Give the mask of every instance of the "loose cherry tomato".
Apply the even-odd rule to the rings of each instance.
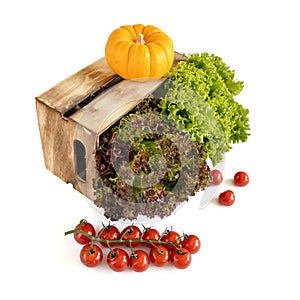
[[[218,198],[220,203],[221,204],[227,206],[231,206],[235,201],[235,196],[233,192],[234,191],[228,190],[225,191],[220,194]]]
[[[223,180],[223,177],[221,171],[220,171],[216,169],[215,169],[211,171],[211,176],[210,185],[220,185]]]
[[[137,272],[142,272],[146,270],[149,267],[150,261],[148,254],[143,250],[135,250],[130,257],[129,264],[132,269]]]
[[[179,246],[181,244],[180,235],[176,232],[172,230],[171,231],[167,231],[167,233],[162,236],[161,241],[175,243]],[[169,244],[164,244],[165,247],[171,251],[173,251],[174,247],[173,245]]]
[[[170,256],[169,251],[165,246],[161,245],[156,245],[155,247],[154,245],[150,251],[149,258],[150,256],[150,261],[155,265],[159,267],[165,266],[170,260]]]
[[[195,235],[184,235],[184,237],[182,243],[182,247],[188,250],[191,254],[195,254],[196,253],[200,250],[201,244],[200,239]]]
[[[84,246],[83,247],[80,252],[80,259],[83,264],[88,267],[95,267],[100,264],[103,258],[103,253],[100,247],[94,244],[88,244]]]
[[[120,239],[120,233],[117,227],[112,225],[107,225],[109,226],[105,226],[99,231],[98,236],[99,238],[107,240],[116,240]],[[112,247],[113,247],[117,244],[113,242],[109,242],[109,246]],[[108,243],[104,242],[100,242],[104,247],[108,247]]]
[[[142,234],[142,239],[144,240],[155,241],[159,240],[160,236],[159,231],[153,228],[145,228],[143,235]],[[153,246],[153,244],[149,243],[144,243],[146,247],[152,248]]]
[[[247,185],[249,182],[249,178],[248,174],[242,171],[237,172],[234,176],[234,181],[235,185],[240,186],[242,187]]]
[[[192,259],[190,252],[186,249],[181,247],[180,248],[174,249],[171,255],[171,261],[173,265],[177,268],[184,269],[188,267],[191,263],[191,259]]]
[[[136,240],[141,239],[142,233],[141,231],[137,226],[133,225],[129,225],[122,230],[121,234],[121,238],[125,240]],[[137,242],[132,242],[131,245],[133,247],[135,247],[141,243]],[[130,243],[128,242],[129,243],[124,243],[125,246],[130,247]]]
[[[96,233],[93,225],[89,223],[85,220],[84,219],[80,221],[80,222],[75,228],[75,229],[79,228],[83,231],[87,233],[92,236],[95,236]],[[76,241],[80,244],[87,244],[91,242],[90,238],[89,238],[81,233],[74,233],[74,237]]]
[[[107,258],[107,263],[110,268],[115,271],[118,272],[124,271],[129,265],[129,256],[126,251],[120,248],[114,248],[108,253]]]

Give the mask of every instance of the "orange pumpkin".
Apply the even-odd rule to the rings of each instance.
[[[113,31],[110,35],[107,42],[105,50],[105,56],[108,64],[112,70],[125,79],[149,78],[159,78],[166,74],[170,69],[173,63],[174,57],[174,49],[172,39],[166,34],[158,28],[151,25],[145,26],[141,24],[131,26],[127,25],[123,26]]]

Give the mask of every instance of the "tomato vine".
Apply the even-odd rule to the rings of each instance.
[[[103,258],[103,252],[99,246],[101,245],[105,248],[109,248],[109,252],[106,260],[109,267],[113,270],[119,272],[123,271],[129,267],[136,272],[142,272],[149,268],[150,262],[159,267],[165,266],[170,262],[177,268],[183,269],[189,266],[191,262],[191,255],[199,251],[200,247],[200,240],[197,236],[184,234],[181,237],[177,232],[172,229],[165,229],[160,236],[158,230],[151,228],[146,228],[144,225],[142,230],[137,226],[133,224],[126,227],[120,232],[116,226],[112,225],[105,226],[96,234],[93,225],[82,219],[74,229],[65,232],[65,235],[74,235],[74,237],[81,237],[81,239],[75,238],[78,243],[82,245],[84,240],[86,245],[81,249],[80,256],[81,262],[88,267],[95,267],[99,265]],[[140,249],[135,248],[143,245],[150,248],[150,252]],[[131,249],[131,254],[129,255],[121,246],[127,247]]]

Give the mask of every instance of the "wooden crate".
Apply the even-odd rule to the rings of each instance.
[[[166,78],[142,82],[127,80],[123,80],[112,71],[107,64],[105,58],[102,58],[59,83],[36,98],[36,106],[41,140],[46,168],[65,182],[72,184],[74,188],[90,199],[94,201],[94,193],[92,180],[95,176],[95,153],[99,135],[127,113],[162,84]],[[173,66],[181,60],[182,56],[176,52]]]

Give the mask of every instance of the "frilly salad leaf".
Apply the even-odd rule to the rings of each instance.
[[[230,151],[232,143],[245,142],[249,135],[249,117],[248,119],[249,110],[245,108],[233,98],[242,91],[244,85],[243,81],[235,80],[235,72],[224,63],[221,58],[213,54],[204,53],[200,54],[196,53],[189,55],[184,55],[184,60],[178,63],[169,75],[170,78],[190,88],[198,94],[212,109],[216,118],[220,123],[223,129],[226,147],[226,151]],[[214,160],[214,154],[207,153]]]
[[[168,82],[169,87],[165,96],[160,101],[159,106],[162,110],[161,113],[164,114],[179,124],[190,134],[192,141],[202,144],[206,153],[208,158],[210,158],[213,164],[215,164],[222,160],[223,155],[226,151],[226,140],[224,135],[224,131],[213,110],[203,98],[197,94],[189,87],[176,81],[172,82],[173,83]]]
[[[201,144],[197,142],[192,142],[189,133],[182,130],[176,122],[162,115],[158,104],[161,99],[147,98],[99,137],[99,147],[96,153],[96,167],[99,177],[95,178],[94,187],[96,191],[95,205],[104,208],[106,217],[117,220],[123,218],[132,220],[141,215],[145,215],[151,218],[155,216],[164,217],[170,215],[180,203],[187,201],[189,196],[193,195],[201,189],[205,189],[209,181],[210,170],[206,162],[206,154]]]

